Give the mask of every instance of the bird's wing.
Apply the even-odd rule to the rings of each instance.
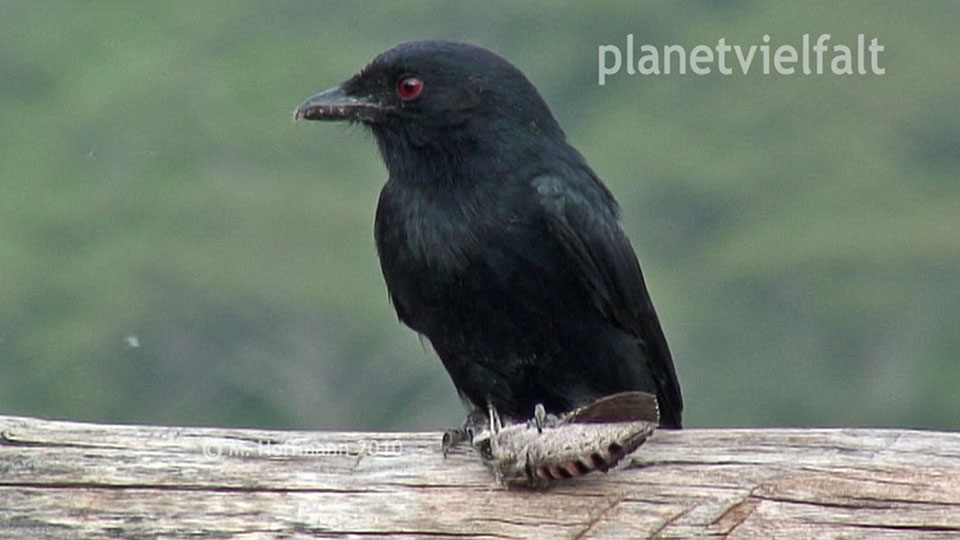
[[[563,249],[597,309],[608,319],[636,337],[644,351],[664,404],[662,414],[669,423],[671,413],[675,412],[679,423],[682,400],[672,359],[660,324],[645,285],[640,267],[631,244],[619,225],[615,204],[606,190],[595,177],[586,178],[587,182],[575,182],[556,175],[545,175],[534,178],[533,183],[541,203],[548,228]]]

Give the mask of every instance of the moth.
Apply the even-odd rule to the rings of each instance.
[[[537,404],[533,418],[526,422],[504,426],[494,407],[489,407],[489,425],[473,437],[473,445],[479,452],[482,459],[492,470],[497,480],[505,486],[543,488],[555,481],[584,475],[596,470],[606,472],[619,463],[623,457],[637,449],[653,432],[659,424],[659,413],[656,396],[643,392],[624,392],[604,397],[558,417],[546,414],[543,405]]]

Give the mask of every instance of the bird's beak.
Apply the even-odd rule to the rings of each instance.
[[[383,106],[369,97],[360,97],[347,95],[342,84],[321,92],[307,99],[297,108],[294,119],[321,120],[346,120],[366,122],[374,121],[380,118],[385,110]]]

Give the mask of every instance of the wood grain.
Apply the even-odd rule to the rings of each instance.
[[[470,448],[455,449],[445,460],[440,452],[440,433],[314,432],[92,424],[0,416],[0,538],[74,539],[219,538],[555,538],[898,539],[960,539],[960,434],[902,430],[846,429],[707,429],[656,432],[628,461],[628,468],[567,481],[545,492],[507,490],[498,484]]]

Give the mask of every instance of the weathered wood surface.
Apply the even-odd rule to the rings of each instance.
[[[932,539],[960,538],[960,433],[859,429],[764,429],[659,431],[632,456],[631,468],[568,481],[547,492],[509,491],[499,486],[469,448],[459,449],[444,460],[439,450],[440,433],[304,432],[86,424],[0,416],[0,537],[32,539],[171,538],[355,538],[398,537],[543,538]]]

